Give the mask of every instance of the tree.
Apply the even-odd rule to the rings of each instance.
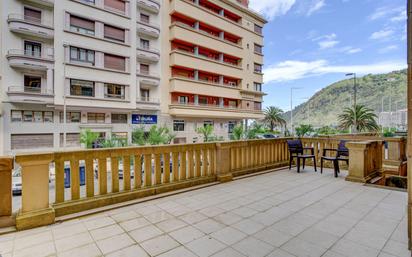
[[[266,130],[264,126],[265,125],[256,122],[255,121],[245,133],[245,137],[248,139],[256,139],[258,134],[263,134],[267,131]]]
[[[197,133],[202,135],[203,136],[203,140],[204,142],[208,142],[212,141],[213,136],[212,136],[214,129],[212,125],[205,125],[207,126],[200,127],[196,129],[196,131]]]
[[[308,135],[312,132],[314,132],[314,130],[312,126],[313,125],[308,125],[302,124],[298,127],[296,127],[296,135],[299,137],[307,136]]]
[[[143,127],[137,127],[139,128],[135,128],[132,133],[132,143],[135,144],[141,145],[141,146],[146,144],[145,136],[145,132]]]
[[[284,112],[280,108],[272,106],[269,107],[267,107],[264,111],[265,119],[264,117],[264,122],[268,124],[270,128],[271,131],[274,131],[275,126],[278,125],[283,125],[287,123],[283,117]]]
[[[345,108],[342,113],[338,116],[339,126],[340,129],[348,129],[354,127],[356,132],[378,131],[379,127],[376,121],[377,117],[373,110],[363,105],[357,105],[352,108]]]
[[[170,129],[164,126],[160,127],[158,127],[155,125],[150,128],[147,138],[147,143],[149,143],[151,145],[170,144],[173,139],[176,136],[170,132]]]
[[[89,129],[87,129],[81,132],[80,140],[80,143],[84,145],[87,149],[89,149],[93,147],[93,142],[94,144],[99,137],[99,133],[95,132],[93,132]]]
[[[242,125],[241,124],[236,126],[233,129],[231,136],[231,140],[240,140],[244,139],[244,130]]]

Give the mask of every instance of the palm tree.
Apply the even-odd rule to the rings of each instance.
[[[212,135],[214,130],[213,126],[211,125],[207,125],[197,128],[196,132],[202,135],[203,136],[203,140],[204,142],[208,142],[212,141],[213,137]]]
[[[242,140],[244,137],[245,132],[244,134],[243,124],[242,126],[241,124],[236,126],[233,129],[231,136],[231,140]]]
[[[264,117],[264,122],[266,122],[270,127],[271,131],[274,131],[275,126],[277,125],[281,125],[286,124],[286,122],[284,118],[282,117],[283,113],[284,113],[282,109],[279,108],[274,106],[269,106],[271,107],[267,107],[264,111],[265,119]]]
[[[87,130],[82,131],[80,136],[80,140],[81,144],[82,144],[88,149],[89,149],[93,147],[93,143],[95,143],[99,137],[99,133],[95,132],[93,132],[89,129],[85,129]]]
[[[343,113],[338,116],[339,128],[345,130],[354,127],[355,131],[359,132],[372,131],[376,131],[380,129],[376,121],[377,117],[373,110],[363,105],[357,105],[352,108],[344,108]]]

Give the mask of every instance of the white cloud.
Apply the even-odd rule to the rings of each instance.
[[[390,21],[395,22],[401,22],[406,20],[407,19],[407,15],[406,10],[403,10],[399,12],[398,15],[395,16],[390,19]]]
[[[359,75],[373,73],[386,73],[394,70],[398,70],[408,67],[404,61],[396,61],[376,63],[361,65],[331,65],[325,60],[317,60],[309,62],[301,61],[288,60],[269,66],[264,71],[264,79],[265,83],[274,82],[283,82],[296,80],[314,76],[324,75],[330,73],[344,73],[355,72]]]
[[[363,50],[360,48],[354,48],[350,46],[345,46],[347,47],[344,47],[340,49],[339,50],[339,51],[344,53],[347,54],[353,54],[361,52]]]
[[[314,13],[319,10],[324,6],[325,6],[325,0],[315,0],[317,1],[313,2],[309,9],[307,13],[307,16],[311,16]]]
[[[372,36],[371,34],[370,39],[379,40],[386,39],[395,33],[394,32],[394,31],[390,29],[385,29],[372,33]]]
[[[325,49],[332,48],[338,44],[339,44],[339,41],[335,39],[337,39],[337,35],[334,33],[331,34],[322,36],[312,39],[312,41],[317,42],[318,42],[319,47],[321,50]]]
[[[254,10],[262,14],[267,18],[270,20],[272,20],[276,17],[281,15],[285,15],[292,7],[295,4],[296,0],[251,0],[250,3],[250,7]]]
[[[395,15],[397,15],[396,17],[398,17],[401,15],[405,15],[406,18],[406,11],[404,6],[393,7],[383,6],[385,7],[380,7],[376,9],[375,10],[368,18],[372,21],[384,18]],[[392,20],[393,18],[389,20],[395,22],[398,20],[395,18],[395,20]]]
[[[378,51],[380,54],[384,54],[392,51],[398,49],[398,46],[396,45],[389,45],[389,46],[382,48]]]

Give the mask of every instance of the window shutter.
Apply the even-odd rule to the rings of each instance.
[[[112,26],[106,25],[104,27],[104,37],[107,38],[117,40],[124,42],[125,40],[125,31],[124,29],[120,29]]]
[[[89,20],[81,18],[74,16],[70,16],[70,25],[77,26],[75,27],[80,27],[85,29],[94,31],[95,29],[95,25],[94,21]]]
[[[125,2],[121,0],[104,0],[104,3],[105,7],[109,7],[109,8],[117,10],[122,12],[125,13]]]
[[[105,54],[104,57],[104,67],[106,68],[118,70],[125,71],[125,57],[122,57],[113,55]]]
[[[25,20],[27,20],[39,22],[41,21],[41,11],[36,10],[25,7],[24,10],[24,14]]]

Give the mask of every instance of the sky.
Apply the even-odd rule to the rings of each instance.
[[[293,90],[293,106],[303,103],[321,89],[335,82],[345,79],[345,74],[355,72],[359,76],[367,74],[385,73],[406,68],[406,0],[250,0],[250,7],[265,16],[268,21],[264,28],[264,52],[265,56],[264,71],[264,85],[263,89],[268,95],[264,97],[264,107],[271,106],[277,106],[286,111],[290,110],[290,96],[291,88],[298,88]]]

